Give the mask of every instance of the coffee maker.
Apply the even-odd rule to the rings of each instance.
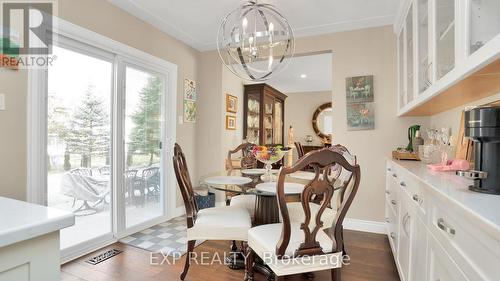
[[[474,184],[468,188],[472,191],[491,194],[500,194],[500,106],[491,107],[487,106],[473,108],[465,112],[465,136],[471,138],[474,142],[474,170],[464,171],[457,171],[457,175],[464,176],[474,180]]]

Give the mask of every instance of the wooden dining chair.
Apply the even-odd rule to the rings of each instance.
[[[176,143],[174,147],[173,165],[177,180],[185,206],[187,223],[187,255],[185,265],[183,271],[180,276],[181,281],[185,278],[189,268],[196,240],[226,240],[247,241],[248,230],[251,228],[251,219],[246,209],[232,206],[215,207],[199,210],[196,201],[185,157],[180,146]]]
[[[305,154],[304,149],[301,143],[299,142],[294,142],[295,145],[297,150],[298,157],[299,159],[303,157]]]
[[[332,280],[341,281],[341,273],[343,245],[342,224],[348,210],[358,190],[361,174],[359,164],[351,165],[338,148],[331,147],[308,153],[290,168],[282,168],[279,174],[277,184],[277,197],[279,209],[282,217],[282,223],[262,225],[250,229],[248,233],[248,241],[245,280],[253,280],[254,254],[258,255],[274,273],[278,281],[283,280],[285,276],[306,273],[323,270],[331,270]],[[284,188],[285,179],[288,175],[301,170],[308,165],[312,166],[316,177],[306,184],[301,195],[301,203],[305,216],[302,222],[293,221],[290,217],[286,200]],[[325,209],[336,192],[341,192],[345,194],[334,220],[330,225],[326,225],[322,218]],[[331,173],[331,169],[337,166],[346,170],[349,174],[348,180],[338,187],[333,187],[336,180],[335,173]],[[309,209],[311,198],[315,195],[321,195],[325,198],[321,204],[319,211],[315,214]]]
[[[241,169],[252,169],[257,167],[257,161],[255,157],[252,152],[252,150],[255,144],[247,142],[241,144],[233,150],[229,151],[227,156],[228,170],[233,170],[234,168],[232,162],[232,156],[237,153],[241,152],[241,158],[240,165]],[[225,194],[226,198],[226,202],[231,206],[242,207],[247,209],[251,217],[253,217],[255,210],[256,196],[251,194],[241,194],[226,192]]]

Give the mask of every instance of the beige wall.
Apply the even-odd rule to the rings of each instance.
[[[187,78],[197,80],[198,64],[200,53],[192,48],[105,1],[99,0],[87,0],[83,1],[67,0],[58,0],[59,17],[80,26],[91,30],[130,46],[136,48],[178,65],[177,111],[178,115],[182,115],[182,102],[183,80]],[[26,178],[26,88],[26,75],[22,72],[0,70],[0,92],[5,93],[9,111],[0,112],[0,127],[2,134],[0,141],[0,196],[7,196],[25,200]],[[196,143],[196,124],[186,123],[177,126],[177,140],[183,147],[192,173],[196,175],[195,167]],[[177,204],[182,204],[177,194]]]
[[[294,140],[306,145],[305,138],[308,135],[312,135],[314,139],[312,145],[322,145],[321,139],[316,135],[312,126],[312,117],[317,108],[323,104],[332,101],[332,91],[326,92],[313,92],[291,93],[286,93],[288,97],[287,98],[285,104],[285,143],[288,139],[288,129],[291,125],[294,130]],[[294,163],[297,159],[297,154],[294,149],[293,159]]]
[[[7,111],[0,111],[0,196],[8,197],[20,200],[25,200],[26,196],[26,127],[27,113],[26,109],[27,71],[16,71],[0,68],[0,93],[5,93],[6,107]]]
[[[473,106],[486,104],[491,102],[500,100],[500,93],[497,94],[480,100],[479,100],[469,104],[465,105],[431,116],[430,120],[432,128],[450,128],[452,135],[458,136],[458,132],[460,127],[460,121],[462,112],[466,106]],[[423,137],[428,137],[425,133]]]

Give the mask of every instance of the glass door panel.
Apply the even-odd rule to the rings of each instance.
[[[47,190],[48,206],[70,211],[76,214],[74,226],[61,230],[61,249],[65,249],[112,232],[111,203],[111,137],[111,103],[113,68],[111,62],[62,47],[53,46],[54,53],[57,57],[57,62],[49,66],[48,71],[47,161]]]
[[[162,130],[163,126],[162,109],[164,82],[162,78],[154,74],[128,66],[125,69],[125,119],[124,123],[125,145],[124,195],[126,208],[125,215],[126,227],[137,225],[158,217],[164,214],[162,198],[163,190],[161,182],[161,141],[163,134]]]
[[[406,49],[407,47],[406,56],[407,62],[406,69],[406,73],[407,85],[406,89],[407,95],[407,103],[413,102],[414,92],[414,63],[413,40],[413,6],[411,6],[408,13],[406,20]]]
[[[472,54],[500,33],[500,0],[470,0],[470,40],[469,44],[470,54]]]
[[[418,52],[418,58],[419,62],[418,67],[418,85],[419,93],[423,92],[431,85],[430,70],[429,47],[429,42],[428,38],[429,34],[429,11],[428,0],[419,0],[417,9],[418,11]]]
[[[274,144],[283,144],[283,125],[282,121],[283,111],[283,103],[278,100],[275,100],[274,113],[275,111],[274,118],[274,126],[273,124],[274,130]]]
[[[262,145],[268,145],[273,144],[273,122],[274,118],[273,118],[274,99],[273,99],[266,96],[264,98],[264,139],[265,143]]]
[[[398,39],[399,61],[399,108],[403,108],[406,104],[405,99],[405,83],[404,58],[404,30],[402,30],[399,35]]]
[[[441,0],[435,1],[436,5],[436,16],[435,14],[436,24],[435,36],[436,40],[436,73],[437,79],[441,78],[453,69],[455,65],[455,0]]]
[[[260,144],[260,133],[259,135],[260,129],[260,94],[249,94],[247,103],[247,128],[246,137],[247,141],[256,144]]]

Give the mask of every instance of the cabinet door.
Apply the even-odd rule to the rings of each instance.
[[[434,32],[435,48],[435,68],[436,80],[438,80],[452,70],[455,66],[455,56],[456,52],[455,35],[456,30],[455,17],[456,0],[433,0],[435,15],[435,28]]]
[[[274,137],[273,144],[280,144],[284,145],[283,140],[283,102],[280,102],[282,101],[276,99],[274,102],[274,116],[273,131]]]
[[[414,43],[413,20],[413,5],[411,5],[408,12],[406,19],[405,28],[405,32],[406,58],[406,95],[407,95],[406,99],[406,103],[412,102],[414,98]]]
[[[410,265],[411,239],[412,229],[411,225],[412,216],[409,209],[410,203],[407,197],[408,196],[401,191],[402,196],[400,196],[400,202],[399,225],[399,245],[398,250],[397,261],[399,265],[401,273],[401,279],[404,281],[408,281]]]
[[[404,28],[400,33],[398,37],[398,78],[399,88],[398,92],[399,108],[403,108],[406,104],[405,83],[405,54],[404,45],[405,47],[404,40]]]
[[[428,267],[429,267],[427,280],[432,281],[468,281],[468,280],[460,269],[434,238],[429,234],[428,263]]]
[[[469,54],[473,54],[475,52],[496,36],[500,34],[500,0],[468,0],[469,16]]]
[[[430,24],[429,9],[429,0],[416,0],[417,16],[418,49],[418,90],[419,94],[425,91],[432,83],[432,77],[430,67],[431,69],[432,63],[430,54],[429,33]]]
[[[264,131],[264,143],[261,145],[272,145],[273,143],[273,133],[274,111],[274,99],[268,96],[264,96],[264,127],[263,125]]]
[[[247,116],[246,117],[246,134],[245,136],[248,142],[254,143],[256,144],[260,144],[260,106],[261,108],[260,94],[248,94],[246,109]]]
[[[427,253],[427,230],[424,223],[415,215],[413,215],[411,220],[412,226],[411,242],[410,273],[410,280],[415,281],[426,280],[427,272],[427,265],[426,261]]]

